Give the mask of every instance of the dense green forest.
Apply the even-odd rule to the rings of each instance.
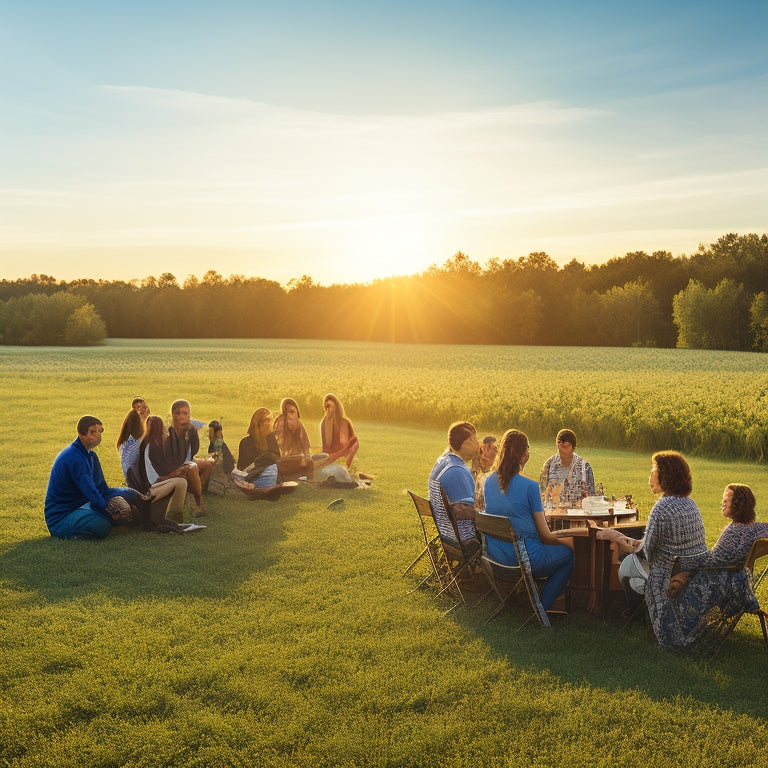
[[[416,275],[383,279],[367,284],[321,286],[307,275],[291,280],[285,287],[266,279],[236,275],[225,278],[213,269],[200,279],[191,275],[182,284],[170,273],[133,281],[81,280],[66,282],[44,275],[0,283],[0,344],[99,343],[99,320],[103,320],[102,337],[229,338],[307,338],[406,342],[613,346],[646,346],[768,351],[768,234],[726,235],[692,255],[674,257],[668,252],[632,252],[599,265],[586,266],[575,260],[562,267],[542,251],[513,260],[491,259],[484,267],[460,251],[443,264]],[[62,320],[62,306],[49,301],[61,293],[76,297],[79,303]],[[57,310],[55,322],[42,320]]]

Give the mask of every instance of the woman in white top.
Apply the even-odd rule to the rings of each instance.
[[[140,490],[153,502],[163,498],[170,497],[164,513],[164,519],[178,523],[183,521],[183,508],[187,490],[187,479],[179,476],[170,476],[173,470],[168,468],[163,448],[163,442],[165,431],[163,420],[156,416],[148,416],[145,431],[139,447],[138,470]]]

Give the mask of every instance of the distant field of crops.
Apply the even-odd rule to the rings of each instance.
[[[3,374],[2,393],[5,401],[35,396],[45,403],[52,394],[45,378],[60,370],[59,385],[91,383],[92,411],[124,413],[135,386],[121,386],[121,375],[143,369],[147,374],[143,395],[165,408],[176,396],[187,396],[201,417],[220,417],[241,429],[255,406],[277,407],[282,396],[294,396],[309,420],[321,418],[323,393],[334,390],[341,398],[352,418],[443,427],[455,419],[468,419],[495,431],[514,426],[539,439],[551,438],[560,427],[568,425],[589,445],[644,451],[675,448],[694,455],[768,461],[768,357],[760,354],[706,351],[554,347],[432,346],[281,340],[110,340],[105,347],[82,349],[0,347],[0,370]],[[229,405],[225,413],[207,414],[206,398],[212,390]],[[59,403],[70,419],[89,407],[85,402]]]

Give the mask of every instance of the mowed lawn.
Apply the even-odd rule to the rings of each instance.
[[[474,611],[453,610],[424,590],[409,594],[418,578],[400,574],[419,549],[419,527],[405,488],[425,493],[428,471],[445,445],[446,418],[475,418],[481,433],[515,425],[489,415],[508,412],[516,392],[505,386],[524,350],[490,348],[485,363],[478,349],[301,342],[115,342],[94,350],[0,349],[0,400],[5,423],[0,455],[7,473],[0,487],[2,523],[2,707],[0,765],[26,766],[765,766],[768,737],[768,657],[756,620],[747,616],[709,664],[660,650],[642,625],[622,634],[617,623],[574,612],[548,632],[531,625],[515,631],[527,614],[522,603],[484,625],[492,601]],[[146,397],[154,413],[165,416],[174,397],[188,396],[199,419],[222,418],[226,440],[234,450],[255,407],[277,408],[281,395],[296,396],[311,437],[317,438],[322,395],[331,389],[345,402],[362,441],[355,467],[377,476],[369,490],[339,492],[302,487],[275,503],[249,502],[242,496],[208,497],[207,530],[183,537],[119,530],[102,542],[59,542],[48,537],[41,514],[48,471],[55,453],[74,438],[76,419],[88,411],[103,418],[106,437],[98,450],[109,483],[120,484],[120,466],[113,442],[134,394]],[[693,457],[694,496],[703,512],[710,546],[723,526],[718,503],[726,482],[748,482],[756,491],[760,519],[768,520],[768,469],[765,464],[702,456]],[[634,493],[645,519],[653,499],[647,487],[650,451],[623,451],[583,438],[579,447],[610,494]],[[443,387],[451,355],[458,374],[485,393],[471,413],[471,398],[458,400],[456,383]],[[724,377],[737,370],[754,384],[764,378],[752,355],[725,357]],[[532,443],[530,471],[534,475],[554,448],[554,433],[544,440],[544,428]],[[657,392],[671,412],[691,398],[679,386],[673,395]],[[664,366],[686,368],[692,358],[659,353]],[[405,416],[401,418],[390,391],[398,386]],[[624,375],[605,362],[606,382]],[[736,414],[754,406],[741,397],[732,409]],[[584,396],[581,407],[588,416],[591,398]],[[486,394],[499,387],[496,404]]]

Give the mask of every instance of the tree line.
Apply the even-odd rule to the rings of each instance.
[[[727,235],[690,256],[673,257],[668,251],[631,252],[598,265],[586,266],[575,259],[562,268],[543,251],[515,259],[491,259],[484,267],[461,252],[417,275],[380,279],[368,284],[320,285],[307,275],[292,280],[284,287],[275,281],[238,275],[225,278],[213,269],[200,278],[189,276],[182,285],[170,272],[133,281],[82,280],[62,282],[44,274],[0,283],[0,344],[98,343],[99,330],[111,337],[220,338],[303,338],[423,343],[681,347],[768,351],[768,234]],[[61,302],[79,302],[63,320]],[[56,300],[48,306],[56,321],[47,321],[44,303]]]

